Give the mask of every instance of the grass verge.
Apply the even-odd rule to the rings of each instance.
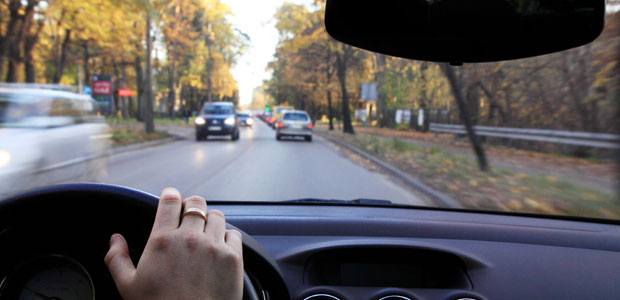
[[[174,119],[168,118],[155,118],[154,122],[155,122],[156,125],[168,126],[189,127],[193,127],[195,117],[191,117],[193,118],[189,118],[187,122],[183,119],[179,118],[172,118]]]
[[[480,172],[474,158],[468,155],[460,155],[437,146],[411,144],[400,139],[359,133],[353,136],[335,132],[322,131],[323,134],[328,134],[376,156],[423,181],[430,186],[455,198],[466,208],[557,215],[565,215],[613,219],[620,219],[620,202],[617,195],[600,191],[587,186],[561,180],[553,176],[533,175],[495,167],[492,172]]]
[[[156,131],[152,133],[145,133],[143,124],[131,119],[124,119],[110,118],[107,120],[112,135],[111,139],[113,147],[124,146],[153,141],[167,138],[170,136],[166,132]]]

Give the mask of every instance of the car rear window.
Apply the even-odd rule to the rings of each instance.
[[[308,117],[306,114],[302,113],[286,113],[285,115],[284,113],[283,119],[289,121],[308,121]]]

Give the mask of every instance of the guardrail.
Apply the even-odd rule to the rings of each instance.
[[[480,136],[486,136],[490,137],[523,140],[551,143],[598,148],[616,149],[620,149],[620,135],[599,133],[581,132],[557,130],[535,129],[512,128],[504,127],[475,126],[476,134]],[[431,123],[429,128],[433,132],[459,134],[467,134],[463,125],[459,125]]]

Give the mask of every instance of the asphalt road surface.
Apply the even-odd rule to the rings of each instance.
[[[242,127],[240,141],[233,142],[226,138],[197,142],[192,139],[184,140],[151,148],[119,154],[108,158],[108,170],[102,182],[124,185],[157,194],[165,187],[170,186],[176,187],[185,195],[196,194],[215,200],[266,201],[277,201],[304,198],[339,199],[347,200],[361,198],[390,200],[395,203],[418,205],[424,205],[419,196],[394,183],[384,175],[370,171],[347,158],[328,142],[316,137],[312,143],[301,141],[276,141],[273,130],[261,122],[257,122],[252,129]]]

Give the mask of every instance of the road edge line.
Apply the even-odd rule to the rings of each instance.
[[[315,131],[315,133],[325,140],[343,148],[347,149],[364,158],[370,161],[391,175],[401,180],[412,188],[428,197],[433,201],[442,206],[450,208],[464,208],[461,204],[453,198],[427,185],[418,179],[408,174],[375,156],[353,145],[344,142],[336,138],[331,137],[319,131]]]
[[[78,164],[105,157],[109,157],[129,152],[155,147],[174,142],[181,140],[178,136],[174,136],[166,138],[152,141],[117,147],[112,147],[103,153],[84,157],[77,158],[58,164],[46,167],[35,171],[36,174],[48,172],[64,168]]]
[[[178,136],[172,135],[168,133],[169,137],[152,141],[116,147],[111,147],[111,149],[101,156],[111,156],[133,151],[154,147],[162,145],[181,140],[182,138]]]

